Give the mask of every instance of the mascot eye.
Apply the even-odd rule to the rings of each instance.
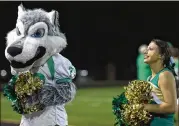
[[[31,37],[40,38],[44,36],[45,30],[43,29],[38,29],[35,33],[31,35]]]
[[[21,34],[18,27],[16,29],[16,33],[19,37]]]

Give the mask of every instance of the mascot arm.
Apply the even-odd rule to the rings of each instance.
[[[55,82],[53,86],[51,84],[50,86],[48,85],[44,86],[39,95],[41,100],[40,100],[42,104],[46,106],[57,105],[62,105],[73,100],[76,93],[76,89],[75,84],[71,81],[75,78],[76,74],[76,70],[75,68],[68,59],[64,59],[66,60],[64,61],[59,64],[57,62],[56,74],[59,76],[65,75],[64,77],[59,79],[55,79],[54,82]]]

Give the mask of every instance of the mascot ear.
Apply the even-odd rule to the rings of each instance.
[[[18,17],[19,17],[24,14],[25,10],[25,9],[22,3],[18,6]]]
[[[58,11],[52,10],[52,11],[48,13],[49,18],[51,23],[56,26],[60,25],[59,24],[58,19],[59,19],[59,15]]]

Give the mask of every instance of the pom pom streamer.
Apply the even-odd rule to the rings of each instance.
[[[3,91],[4,96],[8,98],[11,101],[13,110],[20,114],[28,114],[33,112],[36,111],[42,110],[45,107],[41,105],[37,97],[38,92],[42,87],[45,79],[43,75],[38,73],[34,74],[34,75],[29,72],[25,72],[23,73],[22,73],[17,76],[13,76],[9,83],[8,84],[4,86],[4,93]]]
[[[151,120],[151,116],[149,112],[145,111],[143,108],[143,104],[146,103],[150,103],[152,100],[151,94],[152,88],[150,84],[150,82],[138,80],[134,80],[128,83],[130,84],[126,87],[124,87],[125,91],[119,96],[113,99],[112,103],[113,107],[113,112],[116,117],[116,121],[115,125],[122,126],[143,126],[147,125],[150,121]]]

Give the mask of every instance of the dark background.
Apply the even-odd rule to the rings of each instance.
[[[136,59],[138,51],[138,47],[142,44],[148,44],[150,40],[157,37],[167,41],[170,41],[175,47],[179,47],[179,2],[128,2],[130,1],[122,2],[123,1],[109,2],[65,2],[60,1],[52,2],[47,1],[45,2],[38,2],[32,1],[30,2],[22,2],[24,7],[28,9],[37,8],[42,8],[47,11],[51,11],[53,9],[59,11],[60,17],[59,19],[62,33],[65,33],[68,41],[68,46],[62,53],[65,57],[69,58],[74,65],[78,69],[86,69],[89,71],[89,75],[95,77],[95,79],[105,79],[105,67],[109,61],[115,64],[117,69],[117,80],[127,80],[131,79],[136,78]],[[5,45],[6,41],[5,38],[7,33],[15,27],[17,16],[17,7],[21,2],[0,2],[0,16],[1,14],[0,23],[0,56],[1,62],[0,69],[9,69],[9,64],[4,55]]]

